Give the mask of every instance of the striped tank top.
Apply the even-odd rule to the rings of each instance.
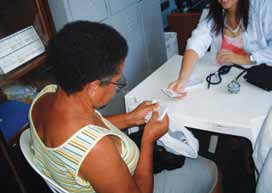
[[[55,85],[49,85],[42,90],[37,96],[33,102],[30,109],[29,114],[30,128],[32,141],[33,159],[37,167],[47,176],[52,179],[69,192],[77,192],[86,193],[95,192],[90,183],[78,176],[79,169],[84,159],[90,151],[101,138],[107,135],[111,135],[119,137],[121,140],[121,157],[126,164],[132,176],[135,170],[139,156],[139,151],[135,143],[121,131],[107,120],[98,112],[98,114],[109,129],[100,127],[95,125],[88,125],[81,128],[60,146],[53,148],[48,148],[39,137],[32,120],[31,114],[33,106],[38,99],[44,94],[52,92],[56,92],[57,86]]]

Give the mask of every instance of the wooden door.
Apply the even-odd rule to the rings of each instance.
[[[169,31],[176,32],[177,32],[177,38],[179,50],[179,54],[183,55],[184,52],[186,47],[187,39],[190,37],[193,30],[197,25],[200,17],[201,13],[173,13],[168,16]]]

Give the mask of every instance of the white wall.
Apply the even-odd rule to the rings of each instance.
[[[56,28],[58,30],[66,23],[71,21],[82,20],[97,21],[109,24],[119,31],[127,40],[129,47],[128,57],[126,59],[126,65],[124,73],[128,81],[127,91],[129,91],[145,78],[157,68],[166,61],[166,50],[164,41],[163,26],[161,17],[160,0],[81,0],[49,0],[49,4],[51,9]],[[117,94],[104,110],[105,113],[112,114],[124,112],[124,102],[123,97],[127,92]]]

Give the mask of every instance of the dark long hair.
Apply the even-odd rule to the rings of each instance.
[[[208,16],[207,16],[209,20],[213,19],[214,22],[212,30],[218,35],[221,32],[223,32],[224,26],[224,19],[225,15],[222,7],[218,1],[219,0],[212,0],[210,6],[210,10]],[[238,6],[237,13],[237,17],[242,19],[243,21],[244,29],[247,30],[249,17],[249,12],[250,4],[249,0],[238,0]]]

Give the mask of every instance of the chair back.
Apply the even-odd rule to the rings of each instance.
[[[27,129],[21,134],[19,144],[20,144],[20,148],[25,158],[29,164],[43,179],[51,190],[55,193],[70,193],[55,182],[55,181],[49,178],[45,175],[38,169],[34,163],[33,158],[33,156],[31,148],[31,142],[30,129]]]

